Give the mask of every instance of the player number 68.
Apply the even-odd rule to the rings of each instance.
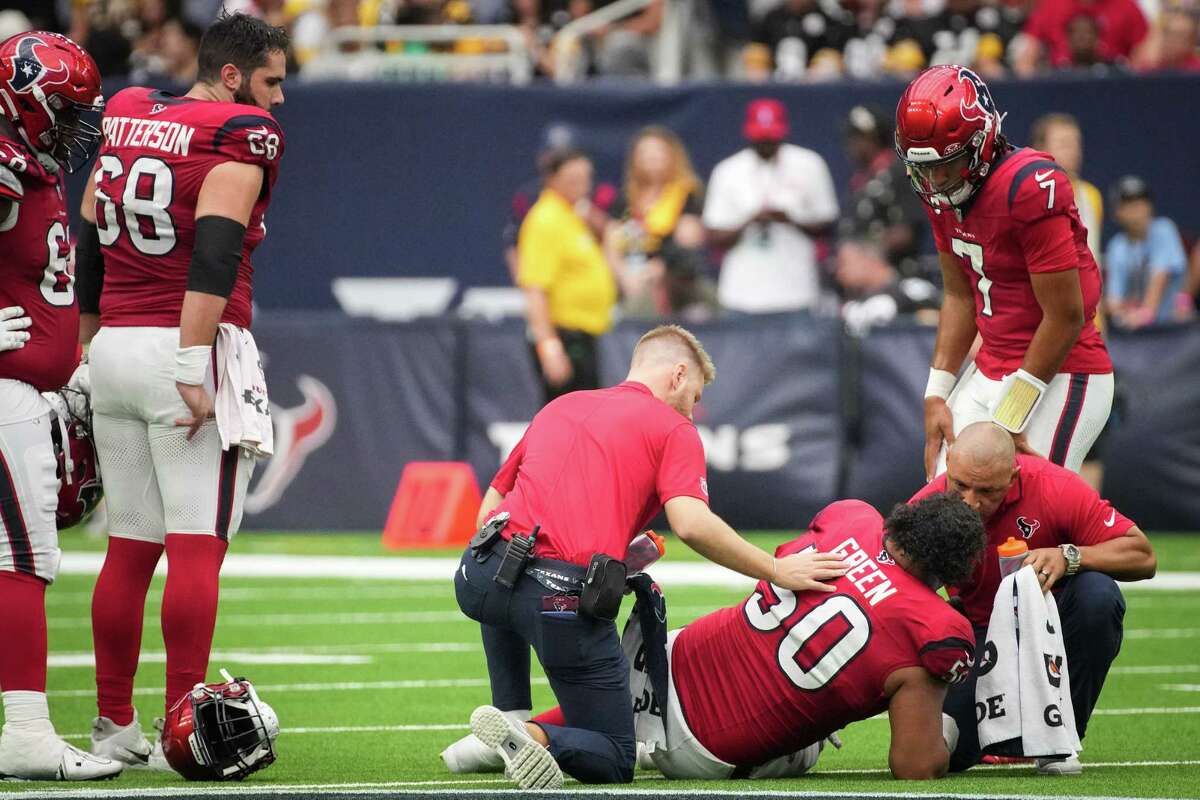
[[[252,132],[247,135],[247,140],[249,147],[251,153],[255,155],[266,155],[269,161],[277,158],[278,152],[279,138],[277,134],[271,133],[264,134],[257,132]]]

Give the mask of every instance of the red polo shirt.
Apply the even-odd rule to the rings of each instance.
[[[570,393],[551,402],[535,416],[528,430],[490,484],[505,497],[496,511],[508,511],[511,516],[504,538],[540,527],[534,555],[586,565],[596,552],[622,559],[629,541],[644,529],[670,498],[689,495],[708,503],[705,456],[698,433],[692,422],[653,395],[643,383],[625,382],[611,388]]]
[[[1017,454],[1020,470],[1003,502],[986,524],[987,542],[983,558],[967,584],[956,588],[971,622],[977,626],[987,627],[1000,581],[999,558],[995,548],[1011,537],[1024,538],[1030,551],[1070,543],[1082,546],[1095,545],[1124,535],[1135,523],[1122,515],[1076,474],[1039,457]],[[909,502],[913,503],[935,493],[947,491],[947,475],[943,473],[913,496]]]

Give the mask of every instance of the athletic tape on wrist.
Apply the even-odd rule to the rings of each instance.
[[[994,422],[1014,434],[1024,433],[1047,388],[1047,384],[1023,369],[1002,378],[999,400],[991,413]]]
[[[202,385],[211,363],[212,346],[193,346],[191,347],[181,347],[177,349],[175,360],[175,381],[190,385]]]
[[[924,396],[925,398],[936,397],[947,400],[958,380],[955,374],[945,370],[931,368]]]

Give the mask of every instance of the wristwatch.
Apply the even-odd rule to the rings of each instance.
[[[1081,551],[1075,544],[1060,544],[1060,549],[1067,563],[1066,574],[1068,576],[1074,575],[1079,571],[1081,560]]]

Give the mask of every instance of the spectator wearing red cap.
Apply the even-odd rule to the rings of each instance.
[[[815,152],[783,141],[790,131],[785,106],[775,99],[756,99],[747,106],[743,134],[750,145],[719,163],[711,175],[703,217],[711,245],[724,252],[718,287],[718,298],[724,308],[747,313],[764,313],[808,309],[815,305],[820,294],[815,237],[828,232],[838,216],[838,205],[831,175],[823,158]]]

